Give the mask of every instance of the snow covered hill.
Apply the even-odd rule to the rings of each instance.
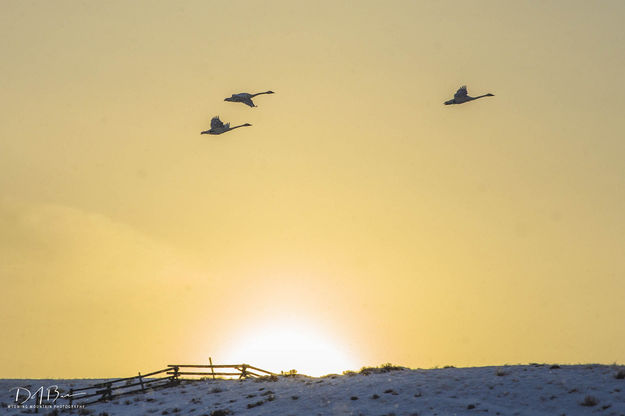
[[[541,365],[535,364],[494,367],[430,369],[385,371],[384,367],[371,371],[313,378],[304,376],[279,377],[275,380],[202,380],[182,381],[179,386],[116,398],[109,402],[93,404],[72,410],[72,414],[102,416],[112,415],[189,415],[193,416],[258,415],[397,415],[550,415],[625,415],[625,368],[618,366],[592,365]],[[62,392],[101,380],[5,380],[0,381],[2,412],[12,415],[34,413],[32,398],[21,407],[14,406],[15,387],[21,386],[33,391],[42,386],[57,385]],[[70,413],[66,408],[38,408],[39,415]],[[66,399],[58,399],[56,405],[68,404]]]

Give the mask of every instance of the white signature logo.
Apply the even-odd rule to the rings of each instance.
[[[35,400],[35,404],[42,405],[44,401],[54,404],[59,398],[68,398],[86,394],[85,392],[69,394],[61,394],[58,385],[52,385],[45,388],[42,386],[36,390],[32,391],[25,387],[15,387],[9,390],[10,391],[15,390],[15,403],[22,405],[31,399]]]

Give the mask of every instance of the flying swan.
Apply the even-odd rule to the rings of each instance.
[[[466,86],[461,86],[455,94],[453,99],[444,102],[445,105],[457,104],[461,104],[467,102],[478,99],[483,97],[494,96],[494,95],[489,93],[481,96],[473,97],[468,96]]]
[[[240,102],[245,104],[251,107],[256,107],[252,100],[252,98],[262,94],[273,94],[273,91],[265,91],[267,92],[262,92],[254,94],[244,93],[232,94],[232,96],[224,99],[224,101],[236,102]]]
[[[230,127],[230,123],[224,124],[219,118],[219,116],[216,116],[211,119],[211,129],[201,132],[201,134],[207,134],[218,135],[226,132],[240,127],[251,126],[251,124],[247,123],[238,126]]]

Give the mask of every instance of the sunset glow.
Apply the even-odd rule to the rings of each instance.
[[[344,371],[356,368],[357,364],[350,356],[346,348],[310,327],[289,324],[285,325],[272,325],[257,328],[239,335],[232,343],[232,349],[225,350],[218,356],[221,361],[229,363],[247,363],[269,371],[278,373],[285,372],[295,369],[298,373],[313,376],[319,376],[334,373],[340,374]]]

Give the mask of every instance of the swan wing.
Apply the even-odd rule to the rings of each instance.
[[[462,85],[457,91],[454,96],[455,99],[459,99],[466,98],[468,93],[467,94],[467,89],[466,85]]]
[[[218,116],[211,118],[211,129],[217,129],[222,128],[225,126],[219,118],[219,116]]]
[[[251,107],[255,107],[255,106],[252,100],[253,95],[248,93],[240,93],[236,94],[232,94],[232,96],[228,101],[238,102],[243,103]]]
[[[255,105],[252,100],[251,98],[247,97],[243,99],[242,98],[241,102],[251,107],[255,107]]]

